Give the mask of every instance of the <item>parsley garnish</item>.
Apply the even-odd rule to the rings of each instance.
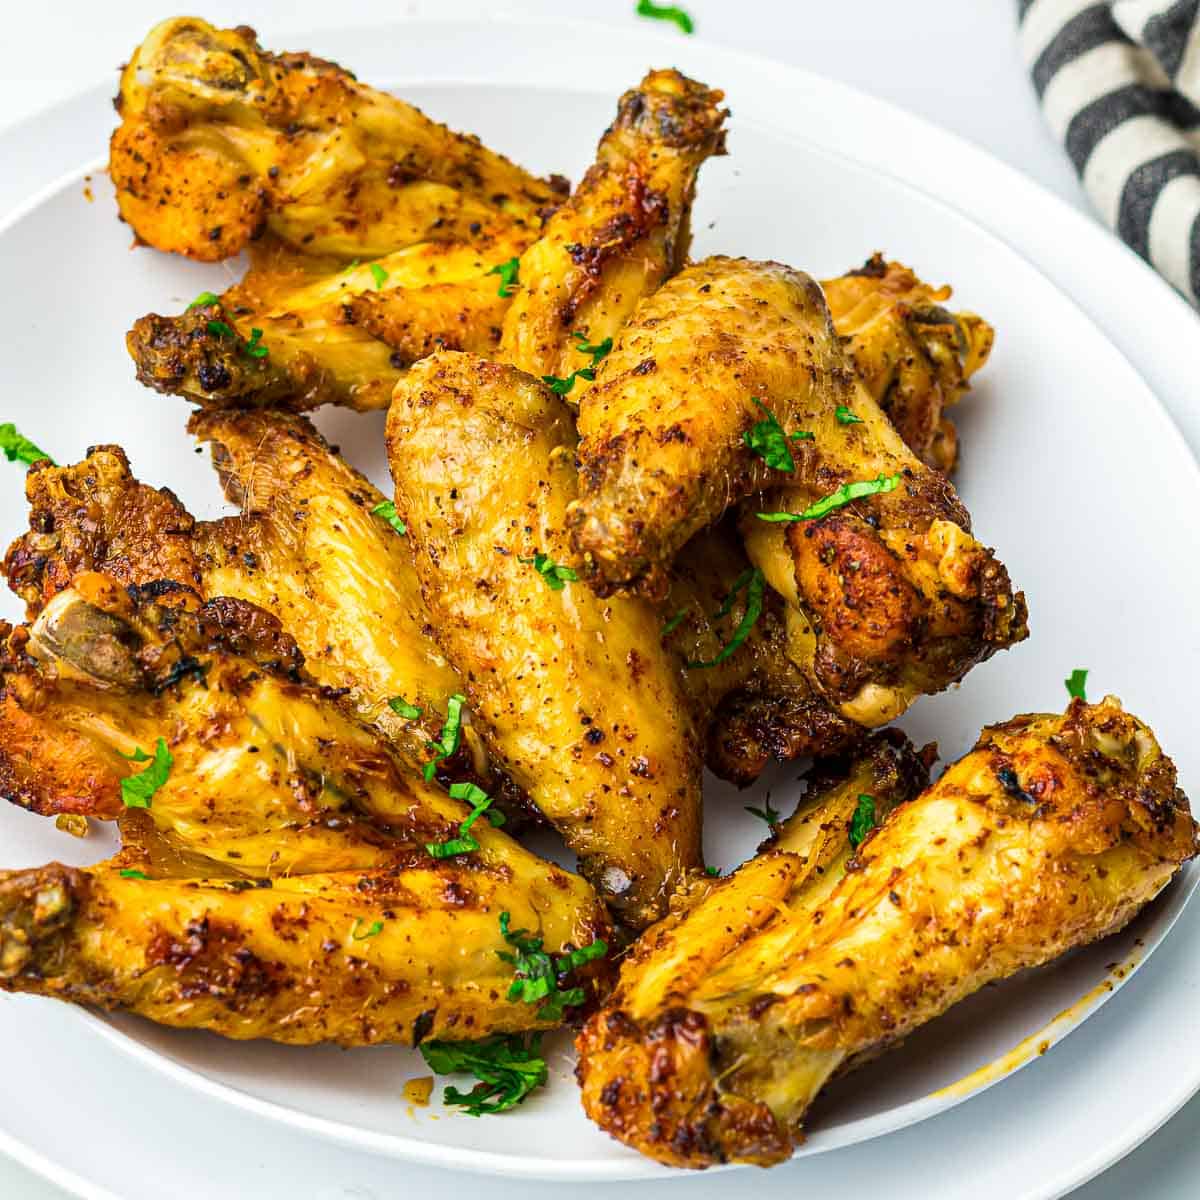
[[[609,354],[613,345],[612,336],[604,338],[600,343],[590,344],[585,333],[581,331],[574,331],[571,336],[576,339],[577,344],[575,348],[579,353],[591,355],[593,360],[590,365],[592,369],[596,368],[601,360]]]
[[[504,263],[493,266],[485,274],[498,274],[501,280],[498,291],[498,296],[507,297],[511,295],[518,285],[519,258],[514,256]]]
[[[838,405],[835,411],[836,420],[841,424],[846,425],[858,423],[863,423],[862,419],[854,414],[851,409],[844,405]]]
[[[764,807],[760,809],[752,806],[744,806],[747,812],[761,819],[773,828],[780,824],[782,814],[772,808],[769,794],[764,802]]]
[[[354,258],[344,269],[343,273],[349,273],[353,271],[362,264],[360,258]]]
[[[206,330],[214,336],[232,338],[238,342],[238,350],[251,358],[262,359],[268,356],[269,348],[262,343],[263,330],[252,326],[251,337],[248,341],[242,338],[228,322],[218,319],[211,319],[206,322]],[[221,305],[219,298],[210,293],[203,293],[189,307],[193,307],[201,303]]]
[[[743,432],[743,440],[748,448],[759,456],[772,469],[794,473],[795,463],[788,443],[789,439],[812,438],[813,434],[807,431],[797,431],[788,436],[771,411],[755,396],[750,399],[765,415],[764,419],[755,423],[750,429]]]
[[[235,338],[238,336],[233,328],[225,321],[216,319],[212,319],[206,322],[207,331],[214,336]]]
[[[742,617],[731,638],[711,660],[689,660],[686,665],[690,669],[707,669],[718,665],[728,659],[746,639],[762,612],[764,603],[765,578],[761,569],[752,567],[743,572],[733,584],[724,602],[714,616],[714,621],[729,615],[737,596],[744,587],[746,591],[746,606]]]
[[[638,15],[654,19],[674,22],[684,34],[693,34],[695,27],[693,19],[686,11],[676,5],[660,5],[651,0],[639,0],[635,10]]]
[[[661,637],[669,636],[683,621],[686,617],[688,612],[687,606],[673,615],[664,625],[661,632]]]
[[[590,344],[584,332],[576,331],[572,335],[577,341],[576,349],[581,353],[592,355],[591,365],[580,369],[565,378],[552,375],[543,375],[542,380],[556,394],[562,396],[570,393],[574,386],[577,377],[590,381],[595,380],[595,370],[599,362],[611,351],[613,343],[611,336],[596,344]]]
[[[437,756],[423,767],[423,774],[426,781],[432,781],[436,773],[437,765],[457,752],[460,743],[463,707],[466,703],[466,697],[460,694],[454,694],[447,701],[447,716],[438,741],[430,744],[430,748],[436,752]]]
[[[388,278],[389,274],[386,269],[376,262],[369,263],[369,268],[375,283],[376,289],[381,289]]]
[[[387,704],[393,711],[402,717],[411,720],[417,720],[422,714],[422,709],[409,703],[401,696],[396,696],[388,699]]]
[[[244,343],[242,349],[249,356],[253,358],[266,358],[269,352],[269,348],[261,343],[263,332],[260,328],[252,327],[250,340]]]
[[[849,841],[852,848],[857,849],[875,826],[877,822],[875,800],[871,795],[859,794],[856,808],[851,818],[849,829]]]
[[[153,759],[139,747],[132,754],[121,756],[133,762],[151,762],[147,768],[121,779],[121,793],[124,806],[131,808],[151,808],[153,795],[167,782],[173,762],[173,758],[163,737],[159,736],[156,742]]]
[[[577,573],[573,568],[556,564],[545,553],[537,552],[533,557],[519,557],[518,561],[523,564],[532,564],[552,591],[560,591],[564,589],[566,583],[579,581]]]
[[[451,1085],[445,1088],[442,1099],[445,1104],[462,1106],[466,1113],[475,1117],[507,1111],[522,1102],[528,1095],[546,1082],[548,1075],[546,1062],[540,1055],[541,1034],[532,1034],[528,1040],[519,1035],[499,1035],[476,1042],[429,1041],[421,1044],[419,1049],[430,1069],[439,1074],[470,1073],[480,1082],[466,1094]]]
[[[553,960],[543,949],[543,939],[523,930],[510,931],[510,914],[506,911],[499,916],[500,933],[515,952],[497,951],[498,957],[514,966],[515,976],[506,995],[509,1000],[519,999],[528,1004],[540,1004],[536,1014],[541,1019],[561,1021],[565,1008],[582,1004],[585,998],[584,988],[578,986],[565,990],[559,989],[559,979],[585,963],[604,956],[609,948],[604,940],[596,939],[590,944]]]
[[[373,921],[365,933],[359,934],[357,931],[362,922],[362,918],[356,918],[350,932],[350,936],[352,940],[365,940],[373,937],[379,934],[383,928],[383,922],[380,920]]]
[[[197,307],[202,307],[215,304],[221,305],[220,297],[210,291],[203,291],[187,306],[188,310]]]
[[[487,811],[492,803],[492,798],[474,783],[460,782],[452,785],[449,791],[451,798],[466,801],[474,806],[468,816],[459,824],[459,837],[439,843],[426,843],[425,848],[432,857],[439,859],[451,857],[458,854],[474,852],[480,848],[480,843],[468,832],[480,815],[486,812],[491,823],[496,827],[504,823],[503,813]]]
[[[720,873],[720,869],[714,866],[706,866],[705,870],[705,874],[710,877],[719,877]]]
[[[48,455],[17,430],[15,424],[10,422],[0,424],[0,450],[10,462],[19,461],[27,465],[44,460],[56,465]]]
[[[370,510],[372,514],[382,517],[398,534],[405,535],[407,531],[406,523],[398,516],[393,502],[385,499]]]
[[[1065,686],[1071,698],[1082,700],[1086,702],[1086,686],[1088,670],[1075,668],[1069,678],[1064,681]]]
[[[120,877],[132,879],[147,880],[148,876],[142,871],[134,869],[123,869],[119,872]]]
[[[863,497],[892,491],[899,486],[901,476],[896,474],[889,476],[880,475],[876,480],[854,482],[842,485],[833,492],[817,501],[800,513],[778,512],[756,514],[759,519],[769,522],[794,522],[819,519],[833,511]]]

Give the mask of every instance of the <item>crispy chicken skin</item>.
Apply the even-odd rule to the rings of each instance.
[[[303,411],[329,403],[359,410],[386,409],[394,385],[408,365],[439,347],[495,354],[509,298],[501,296],[492,267],[519,253],[530,243],[533,234],[512,230],[463,242],[426,242],[400,249],[368,264],[344,265],[300,257],[273,246],[258,254],[247,276],[213,303],[194,306],[175,316],[150,314],[137,320],[125,339],[140,382],[157,391],[182,396],[206,409],[272,407]]]
[[[671,70],[657,70],[620,98],[616,120],[601,138],[595,161],[569,199],[548,220],[541,237],[521,258],[519,290],[505,318],[499,357],[534,375],[567,378],[591,361],[581,354],[573,333],[582,332],[593,345],[617,334],[637,304],[683,266],[690,241],[690,216],[699,168],[709,156],[724,153],[722,94]],[[578,376],[568,397],[575,404],[590,381]]]
[[[915,799],[880,781],[878,739],[839,784],[810,795],[773,845],[712,889],[681,918],[648,931],[624,964],[617,989],[577,1039],[584,1110],[608,1132],[662,1163],[696,1168],[733,1160],[768,1165],[789,1157],[812,1099],[833,1074],[873,1055],[981,987],[1117,931],[1151,900],[1196,851],[1196,828],[1173,769],[1148,728],[1109,698],[1093,706],[1074,700],[1064,715],[1026,715],[984,731],[976,747]],[[849,859],[846,822],[860,792],[899,804]]]
[[[565,508],[574,492],[574,433],[568,409],[549,389],[516,369],[459,353],[441,352],[418,363],[399,386],[388,416],[387,438],[398,512],[404,517],[435,635],[465,680],[471,708],[495,757],[578,854],[582,871],[625,923],[639,928],[664,913],[670,893],[700,864],[700,767],[696,731],[680,689],[676,659],[662,646],[660,616],[640,600],[602,601],[580,583],[558,579],[557,591],[545,574],[566,562]]]
[[[261,49],[251,28],[220,30],[200,19],[183,17],[160,22],[135,51],[123,73],[116,105],[122,120],[110,143],[110,167],[121,215],[145,244],[212,262],[235,255],[265,230],[306,253],[368,258],[423,241],[466,239],[474,226],[538,228],[544,213],[562,200],[566,185],[562,180],[538,180],[469,136],[453,133],[399,99],[364,85],[336,65],[302,53],[271,54]]]
[[[875,253],[862,267],[821,283],[833,325],[858,376],[913,453],[927,465],[949,474],[957,463],[957,431],[945,412],[968,390],[970,377],[985,365],[994,341],[994,330],[986,321],[970,312],[950,312],[943,306],[953,293],[947,285],[936,289],[922,282],[909,268]]]
[[[640,306],[582,401],[579,417],[581,497],[569,512],[573,543],[600,594],[631,588],[658,595],[667,583],[666,566],[686,539],[718,517],[737,497],[759,492],[744,510],[742,527],[750,558],[788,605],[788,652],[816,690],[847,719],[871,727],[893,719],[918,695],[942,690],[981,660],[1026,636],[1024,598],[1014,594],[1003,566],[971,536],[968,515],[944,475],[923,465],[905,445],[847,363],[834,333],[820,288],[808,276],[778,264],[716,257],[682,272]],[[757,513],[800,513],[842,486],[890,477],[893,490],[863,498],[818,520],[764,523]],[[772,467],[745,444],[743,435],[764,419],[766,408],[786,434],[804,431],[812,437],[789,441],[794,472]]]

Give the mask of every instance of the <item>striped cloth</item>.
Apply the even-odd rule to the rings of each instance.
[[[1101,4],[1075,0],[1018,0],[1021,48],[1050,127],[1065,148],[1097,213],[1120,237],[1196,305],[1200,300],[1200,0],[1110,0]]]

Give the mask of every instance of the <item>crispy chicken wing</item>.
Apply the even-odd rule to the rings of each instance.
[[[435,635],[466,681],[467,694],[494,755],[578,854],[582,870],[627,924],[640,927],[664,912],[669,895],[700,862],[698,737],[680,690],[677,664],[661,643],[661,618],[639,599],[600,600],[566,569],[565,510],[574,490],[574,433],[569,411],[549,389],[515,369],[463,354],[442,352],[419,362],[398,388],[388,419],[388,448],[398,510],[406,521]]]
[[[926,464],[949,474],[957,460],[957,431],[945,412],[968,390],[970,377],[987,362],[995,336],[989,323],[971,312],[949,312],[943,305],[952,295],[951,287],[934,288],[922,282],[909,268],[875,254],[860,268],[821,283],[833,325],[858,376],[913,453]]]
[[[690,216],[699,168],[709,156],[724,153],[722,95],[672,70],[652,71],[620,100],[616,119],[600,141],[595,161],[568,201],[549,218],[540,239],[520,259],[521,285],[505,318],[500,358],[536,376],[552,375],[565,380],[590,364],[581,354],[577,330],[592,345],[617,335],[640,299],[651,293],[684,264],[690,241]],[[569,396],[573,404],[589,384],[586,375],[576,375]]]
[[[1114,932],[1128,922],[1196,852],[1196,828],[1173,769],[1148,728],[1110,698],[1093,706],[1074,700],[1064,715],[1027,715],[985,730],[974,750],[911,801],[915,771],[895,767],[900,786],[880,770],[881,761],[905,755],[877,738],[839,782],[808,795],[773,845],[713,888],[678,921],[649,930],[623,967],[618,987],[578,1039],[584,1109],[616,1137],[664,1163],[697,1167],[728,1161],[774,1163],[789,1156],[813,1098],[832,1075],[870,1057],[982,986]],[[862,794],[875,796],[876,814],[901,801],[850,859],[848,824]]]
[[[687,269],[643,303],[616,343],[580,408],[581,497],[570,513],[574,544],[600,594],[633,587],[655,595],[667,582],[666,567],[685,540],[720,516],[736,498],[759,492],[742,522],[750,557],[788,604],[790,654],[816,689],[850,720],[872,727],[894,718],[919,694],[942,690],[980,660],[1026,636],[1024,598],[1014,594],[1003,566],[971,536],[968,515],[944,476],[923,465],[905,445],[844,360],[820,288],[809,277],[778,264],[717,258]]]
[[[471,137],[451,132],[401,100],[366,86],[336,65],[302,53],[271,54],[261,49],[251,29],[220,30],[197,18],[174,18],[157,25],[133,54],[123,73],[117,104],[122,120],[110,145],[110,168],[121,214],[142,242],[210,262],[230,257],[266,229],[306,253],[376,257],[422,241],[463,239],[476,227],[537,229],[544,213],[563,199],[565,182],[538,180]]]

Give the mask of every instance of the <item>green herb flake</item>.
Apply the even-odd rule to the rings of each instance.
[[[504,263],[494,266],[487,271],[488,275],[496,274],[500,275],[500,284],[498,290],[498,296],[507,297],[514,293],[519,283],[518,275],[520,258],[514,256]]]
[[[715,878],[720,876],[720,869],[714,866],[706,866],[705,873],[707,876]]]
[[[387,699],[387,706],[398,715],[409,720],[419,719],[422,714],[422,709],[409,703],[401,696],[397,696]]]
[[[426,781],[432,781],[436,774],[437,765],[457,752],[460,743],[462,722],[462,711],[467,699],[462,694],[454,694],[447,700],[447,717],[437,742],[430,743],[430,749],[435,750],[436,757],[424,765],[423,774]]]
[[[389,500],[384,500],[370,510],[372,514],[382,517],[398,534],[405,535],[407,531],[406,523],[398,516],[394,503]]]
[[[862,843],[877,823],[875,798],[867,794],[860,794],[855,810],[851,818],[849,829],[849,841],[852,848],[857,849]]]
[[[377,290],[382,288],[389,276],[388,271],[376,262],[369,263],[369,268]]]
[[[681,609],[670,618],[664,625],[660,635],[664,638],[670,635],[685,619],[688,613],[688,608],[686,607]]]
[[[758,808],[751,806],[744,806],[746,811],[764,821],[773,829],[780,824],[783,815],[772,808],[769,793],[764,802],[763,808]]]
[[[889,476],[880,475],[876,480],[858,481],[842,485],[833,492],[817,501],[800,513],[781,512],[757,513],[758,519],[770,522],[794,522],[821,519],[833,511],[863,497],[892,491],[899,486],[901,476],[896,474]]]
[[[56,465],[52,459],[29,439],[19,432],[13,422],[0,424],[0,450],[9,462],[19,461],[29,466],[40,461],[47,461],[52,465]]]
[[[122,869],[119,873],[122,878],[143,880],[147,880],[148,876],[142,871],[134,869]]]
[[[595,380],[595,370],[598,364],[612,349],[613,341],[611,337],[607,337],[597,344],[589,344],[586,333],[575,331],[572,335],[577,341],[575,348],[580,353],[591,355],[592,359],[590,366],[578,369],[565,377],[545,375],[540,378],[556,395],[565,396],[572,391],[577,378],[582,378],[590,382]]]
[[[428,1041],[420,1045],[421,1054],[431,1070],[440,1075],[461,1073],[472,1075],[480,1082],[466,1093],[452,1086],[445,1087],[443,1099],[444,1104],[460,1106],[468,1115],[476,1117],[504,1112],[514,1107],[548,1080],[547,1062],[540,1056],[541,1034],[528,1036],[500,1034],[477,1042]]]
[[[143,770],[121,779],[121,794],[124,805],[129,808],[151,808],[153,796],[167,781],[174,760],[163,737],[159,736],[156,742],[153,758],[137,747],[132,755],[124,756],[130,761],[151,763]]]
[[[581,331],[574,331],[571,336],[576,339],[576,350],[580,353],[589,355],[593,358],[590,366],[593,370],[611,351],[613,344],[612,336],[604,338],[601,342],[594,344],[589,343],[586,334]]]
[[[503,823],[504,818],[502,813],[488,811],[493,799],[482,789],[470,782],[459,782],[451,785],[449,792],[452,799],[465,801],[473,805],[471,812],[459,825],[459,836],[440,843],[426,843],[425,847],[428,853],[436,859],[448,858],[458,854],[475,852],[480,848],[480,844],[469,831],[478,818],[486,812],[491,823],[497,826]]]
[[[1079,699],[1086,702],[1086,686],[1089,670],[1075,668],[1064,683],[1070,697],[1074,699]]]
[[[214,336],[234,338],[238,336],[233,328],[226,322],[222,320],[209,320],[206,324],[207,331]]]
[[[346,274],[350,273],[357,269],[361,265],[361,261],[359,258],[355,258],[345,267],[343,273]]]
[[[564,1009],[584,1003],[585,995],[582,986],[563,990],[559,986],[559,979],[585,963],[604,956],[609,948],[603,939],[596,939],[590,944],[553,960],[543,948],[543,939],[523,930],[510,930],[510,914],[506,911],[499,916],[500,933],[513,951],[497,951],[497,956],[514,967],[514,978],[506,995],[509,1000],[519,1000],[528,1004],[538,1004],[537,1017],[549,1020],[562,1020]]]
[[[188,310],[198,307],[204,307],[212,305],[216,305],[220,306],[221,302],[220,297],[210,291],[202,291],[187,307]]]
[[[549,588],[554,591],[559,591],[563,590],[567,582],[578,582],[578,574],[573,568],[556,564],[545,553],[537,552],[531,557],[519,557],[518,561],[523,564],[532,564]]]
[[[684,34],[694,34],[695,26],[693,18],[683,9],[674,5],[663,5],[656,3],[652,0],[639,0],[635,10],[637,15],[653,19],[674,22]]]
[[[734,583],[721,607],[714,616],[714,621],[729,615],[738,594],[745,588],[746,594],[746,604],[742,618],[730,638],[713,658],[706,660],[689,660],[686,665],[690,669],[705,669],[717,666],[729,658],[746,639],[763,611],[765,590],[765,578],[760,568],[748,568]]]
[[[351,939],[357,941],[365,940],[377,936],[383,929],[383,920],[376,920],[372,922],[365,932],[360,934],[358,930],[362,922],[362,918],[356,918],[350,932]]]
[[[772,469],[788,472],[795,472],[795,462],[788,444],[789,439],[813,437],[809,431],[798,431],[790,436],[786,434],[774,415],[757,397],[751,397],[752,402],[765,414],[764,419],[757,422],[743,433],[743,440],[747,447],[761,458]]]
[[[863,423],[863,419],[855,415],[851,409],[844,405],[838,405],[835,411],[835,415],[838,422],[843,425]]]
[[[270,349],[262,343],[263,330],[254,326],[251,330],[251,338],[243,344],[242,349],[250,358],[261,359],[267,357]]]
[[[564,378],[552,375],[545,375],[541,377],[543,382],[557,395],[564,396],[570,393],[578,376],[590,380],[594,379],[594,372],[589,368],[584,368]]]

